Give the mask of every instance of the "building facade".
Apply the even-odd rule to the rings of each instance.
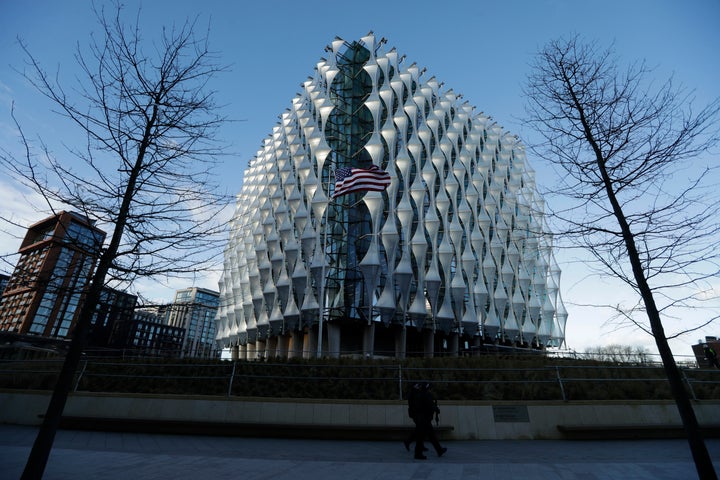
[[[20,257],[0,299],[0,330],[48,337],[69,338],[79,314],[86,288],[90,280],[106,234],[86,217],[77,213],[63,211],[30,226],[19,250]]]
[[[720,341],[717,336],[706,336],[704,341],[699,340],[697,344],[692,345],[693,353],[695,357],[696,363],[700,368],[714,368],[717,366],[707,357],[706,347],[711,348],[715,353],[716,359],[720,359]]]
[[[167,315],[170,310],[168,305],[154,307],[145,307],[135,310],[132,318],[115,322],[109,344],[112,348],[122,351],[124,355],[152,356],[176,358],[180,357],[185,333],[185,328],[167,325]]]
[[[0,274],[0,296],[2,296],[2,294],[10,278],[10,275],[2,274]]]
[[[329,355],[390,356],[456,354],[489,344],[542,348],[563,344],[567,314],[559,294],[560,273],[543,217],[543,207],[521,142],[441,83],[385,45],[371,33],[358,41],[335,40],[325,48],[329,55],[320,62],[246,169],[224,256],[224,271],[219,284],[218,343],[236,349],[239,358]],[[384,192],[356,192],[333,199],[334,172],[341,167],[368,168],[375,165],[391,175],[391,184]]]
[[[116,324],[129,321],[133,318],[135,307],[137,300],[137,296],[121,291],[107,287],[103,287],[98,303],[95,308],[87,338],[87,347],[92,348],[105,348],[110,346],[110,340]]]
[[[167,324],[172,327],[182,328],[184,332],[182,347],[180,353],[181,357],[215,358],[219,355],[216,340],[216,317],[219,301],[219,292],[193,287],[176,291],[174,302],[168,306],[167,317]]]

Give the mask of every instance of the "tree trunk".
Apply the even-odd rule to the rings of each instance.
[[[102,289],[107,268],[102,272],[100,265],[95,274],[73,333],[72,339],[42,423],[25,466],[21,480],[38,480],[42,478],[66,402],[71,389],[75,373],[83,352],[87,336],[94,311],[94,306],[98,303]],[[96,280],[102,276],[102,281]]]
[[[152,107],[152,115],[149,120],[135,162],[128,179],[110,243],[101,256],[86,297],[73,333],[71,342],[44,418],[21,477],[22,480],[38,480],[42,478],[60,421],[84,347],[94,312],[104,286],[106,276],[116,257],[125,228],[135,192],[136,183],[143,166],[144,159],[151,132],[157,118],[157,105]]]
[[[631,231],[626,218],[613,189],[598,150],[595,151],[598,156],[598,164],[614,214],[620,226],[635,280],[642,297],[649,320],[652,332],[661,357],[670,388],[685,430],[698,475],[701,480],[717,480],[717,475],[698,424],[688,393],[685,388],[678,368],[668,343],[653,294],[642,269],[642,263]]]

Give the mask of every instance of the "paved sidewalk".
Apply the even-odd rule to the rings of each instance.
[[[400,442],[380,442],[270,439],[93,432],[61,430],[57,435],[44,478],[51,479],[214,480],[218,479],[329,480],[350,480],[354,479],[393,480],[519,479],[526,480],[680,480],[697,478],[687,442],[682,440],[599,441],[566,441],[544,440],[510,441],[464,441],[446,442],[449,451],[440,459],[431,450],[426,461],[414,460]],[[0,478],[9,480],[19,478],[37,431],[35,427],[0,425]],[[706,443],[720,472],[720,440],[714,439]]]

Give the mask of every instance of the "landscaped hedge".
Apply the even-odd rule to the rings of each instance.
[[[225,395],[282,398],[325,398],[393,400],[403,398],[415,382],[431,382],[439,398],[449,400],[655,400],[671,398],[663,368],[656,365],[622,365],[592,361],[551,358],[540,355],[486,355],[475,357],[413,358],[401,361],[341,359],[301,359],[229,362],[216,360],[174,359],[109,360],[94,359],[81,362],[76,377],[76,389],[81,391],[201,395]],[[52,389],[61,362],[40,361],[6,362],[0,363],[0,387],[19,389]],[[689,393],[699,399],[720,399],[720,371],[686,369],[685,373],[689,380]]]

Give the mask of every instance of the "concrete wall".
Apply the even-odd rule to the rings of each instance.
[[[395,426],[412,426],[405,403],[400,401],[369,401],[361,403],[340,400],[322,401],[299,399],[282,399],[276,400],[240,398],[77,393],[69,397],[64,414],[70,416],[135,419],[179,420],[230,423],[248,423]],[[452,439],[544,439],[561,438],[556,425],[649,425],[676,426],[681,424],[674,402],[605,402],[601,404],[584,402],[462,402],[440,401],[441,424],[453,426]],[[0,392],[0,423],[39,425],[49,402],[50,392],[22,392],[7,390]],[[701,425],[715,424],[720,416],[720,401],[695,403],[695,412]]]

